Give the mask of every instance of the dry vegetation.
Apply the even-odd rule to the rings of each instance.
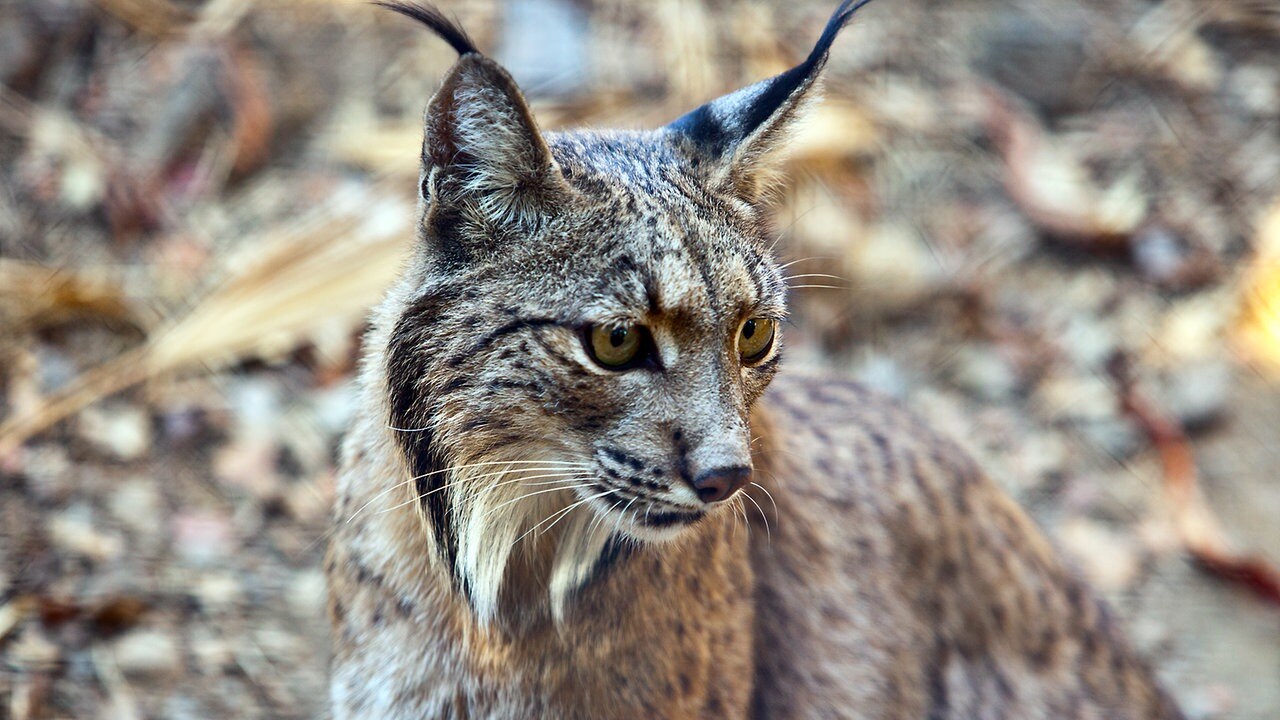
[[[0,4],[0,568],[0,717],[312,717],[323,713],[325,643],[320,565],[337,440],[352,409],[351,375],[363,314],[396,271],[410,240],[421,108],[451,59],[449,49],[409,24],[356,0],[32,0]],[[868,7],[835,47],[825,103],[798,143],[778,210],[778,248],[795,279],[789,365],[857,376],[919,409],[966,443],[1031,510],[1083,572],[1115,602],[1193,718],[1280,716],[1280,442],[1280,11],[1269,0],[1095,0],[1078,4],[1048,0],[883,0]],[[834,1],[515,0],[447,4],[529,89],[543,126],[655,126],[718,93],[786,68],[803,54]]]

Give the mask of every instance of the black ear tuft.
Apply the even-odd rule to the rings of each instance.
[[[852,17],[857,10],[868,4],[872,0],[844,0],[831,17],[805,64],[818,63],[825,63],[829,50],[835,38]]]
[[[568,188],[518,86],[504,68],[478,51],[474,42],[460,26],[432,6],[395,0],[378,0],[374,3],[422,23],[450,44],[461,55],[426,108],[419,188],[424,204],[421,222],[427,237],[435,239],[442,252],[460,257],[468,254],[467,248],[452,253],[450,247],[487,242],[498,235],[535,228],[565,194]]]
[[[780,74],[709,102],[672,122],[667,128],[688,142],[698,153],[720,161],[721,167],[737,185],[741,185],[752,164],[776,145],[794,117],[797,109],[813,86],[826,62],[833,41],[855,12],[871,0],[844,0],[832,15],[819,39],[804,62]]]
[[[456,21],[449,19],[438,9],[432,6],[388,0],[375,0],[373,4],[381,6],[415,20],[426,26],[447,42],[460,56],[479,52],[474,42]]]

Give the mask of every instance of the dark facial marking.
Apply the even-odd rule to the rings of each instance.
[[[391,400],[390,426],[401,429],[395,433],[395,438],[405,455],[409,469],[415,478],[415,489],[430,523],[436,545],[444,555],[448,568],[455,568],[458,546],[457,538],[450,521],[447,500],[439,490],[445,480],[442,473],[435,472],[444,466],[435,449],[433,434],[429,429],[430,414],[425,401],[425,389],[419,385],[430,373],[429,340],[434,318],[441,305],[437,297],[425,297],[416,302],[400,318],[390,336],[387,357],[387,375]],[[459,579],[454,570],[455,583]]]
[[[703,517],[704,513],[696,512],[667,511],[656,513],[645,513],[637,516],[641,523],[647,526],[659,528],[668,527],[679,524],[690,524],[699,520]]]
[[[541,317],[532,318],[517,318],[502,325],[480,338],[465,352],[450,358],[448,364],[452,367],[456,367],[469,358],[491,346],[500,339],[513,333],[549,325],[560,324],[556,319]]]

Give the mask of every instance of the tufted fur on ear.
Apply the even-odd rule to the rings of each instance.
[[[768,181],[776,163],[775,152],[783,148],[788,134],[809,103],[816,100],[818,80],[834,39],[855,12],[871,0],[844,0],[832,15],[814,48],[803,63],[774,77],[754,84],[714,100],[682,116],[666,127],[677,143],[705,173],[709,181],[719,189],[737,194],[751,202],[759,201],[768,191]]]
[[[432,7],[400,2],[376,3],[421,22],[445,40],[461,55],[426,108],[420,185],[424,207],[423,228],[429,238],[434,237],[446,253],[469,255],[481,249],[467,245],[500,237],[504,232],[533,230],[568,189],[519,89],[509,73],[496,62],[480,53],[465,31]]]

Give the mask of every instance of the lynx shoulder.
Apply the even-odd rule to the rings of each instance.
[[[361,372],[362,408],[344,446],[333,537],[326,560],[332,636],[331,700],[336,718],[744,718],[1180,718],[1093,593],[1066,571],[1038,531],[963,452],[892,403],[847,382],[779,376],[787,287],[767,243],[769,178],[796,120],[811,102],[832,42],[860,3],[843,2],[802,64],[707,104],[654,131],[543,133],[510,75],[434,8],[402,3],[383,4],[432,28],[461,55],[426,108],[416,257],[373,316]]]

